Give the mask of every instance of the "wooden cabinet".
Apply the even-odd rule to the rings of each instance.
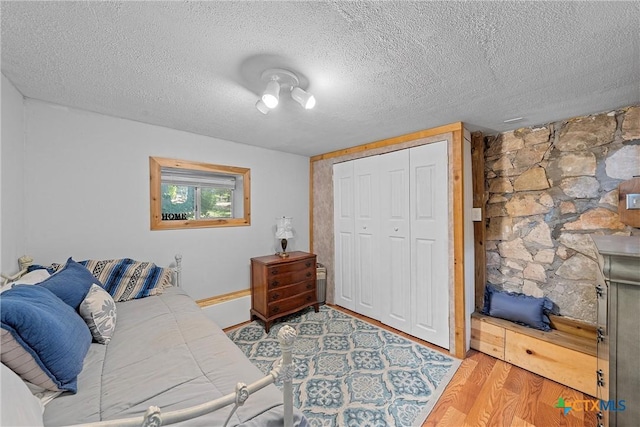
[[[600,425],[623,426],[637,426],[640,418],[640,407],[637,403],[640,393],[640,315],[640,240],[638,236],[625,237],[621,236],[592,236],[600,255],[599,260],[604,278],[604,283],[596,285],[598,312],[598,372],[598,396],[601,400]]]
[[[319,308],[316,291],[316,255],[304,252],[290,252],[288,257],[284,258],[274,255],[251,258],[251,284],[252,306],[250,312],[252,321],[256,317],[264,321],[266,332],[269,332],[271,323],[277,319],[313,305],[317,313]]]

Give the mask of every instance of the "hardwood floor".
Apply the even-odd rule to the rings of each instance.
[[[422,427],[507,426],[537,427],[568,426],[593,427],[597,425],[596,412],[572,410],[565,416],[560,408],[554,407],[560,397],[568,401],[591,400],[592,397],[477,351],[471,350],[440,398]]]
[[[583,393],[477,351],[470,350],[422,427],[510,427],[551,427],[560,426],[583,427],[597,427],[596,412],[572,410],[565,416],[560,408],[554,407],[560,397],[568,401],[589,400],[595,399]],[[399,331],[370,318],[334,305],[329,305],[335,309],[340,310],[368,322],[445,353],[448,351]]]
[[[591,411],[572,410],[565,416],[560,408],[554,407],[560,397],[568,401],[591,400],[595,398],[475,350],[470,350],[466,357],[436,404],[422,427],[551,427],[560,426],[583,427],[597,427],[596,413]],[[335,305],[327,304],[331,307],[398,334],[419,343],[445,353],[447,350],[416,338],[367,317]]]

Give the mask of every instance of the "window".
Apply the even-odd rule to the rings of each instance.
[[[250,225],[250,170],[246,168],[210,164],[154,157],[150,157],[151,230]]]

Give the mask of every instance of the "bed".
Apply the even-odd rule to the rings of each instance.
[[[214,322],[209,320],[180,286],[165,286],[158,294],[116,303],[117,323],[107,344],[91,343],[83,360],[82,369],[77,378],[77,393],[63,392],[46,404],[42,417],[42,426],[84,425],[89,426],[183,425],[196,426],[234,426],[261,427],[289,425],[304,427],[308,424],[302,413],[292,406],[291,381],[294,375],[290,356],[296,331],[285,325],[281,327],[278,335],[282,350],[282,360],[266,378]],[[3,418],[16,394],[6,389],[5,349],[3,344]],[[179,285],[180,275],[180,260],[178,256],[174,282]],[[272,383],[278,378],[282,381],[284,394]],[[24,286],[18,286],[10,291],[20,290],[24,291]],[[3,315],[3,335],[7,329]]]

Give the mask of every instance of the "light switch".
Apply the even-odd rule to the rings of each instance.
[[[472,221],[477,222],[482,221],[482,209],[480,208],[472,208]]]
[[[626,209],[640,209],[640,194],[627,194],[626,197]]]

